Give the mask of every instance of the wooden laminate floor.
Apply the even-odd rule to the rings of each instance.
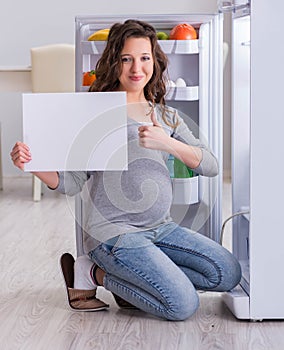
[[[1,282],[0,293],[0,350],[87,350],[92,349],[115,350],[191,350],[235,349],[240,350],[284,350],[284,323],[280,321],[249,322],[237,320],[225,306],[219,293],[200,293],[200,308],[193,317],[183,322],[172,322],[160,320],[140,311],[129,311],[118,309],[110,293],[100,287],[98,295],[110,304],[110,310],[93,313],[73,312],[67,307],[64,285],[59,269],[59,258],[63,252],[68,251],[75,255],[74,206],[73,200],[66,201],[65,196],[46,190],[41,201],[37,203],[32,201],[32,187],[30,178],[4,178],[4,190],[0,192],[0,278]],[[230,184],[224,184],[224,217],[230,214],[229,197]],[[229,227],[225,236],[226,245],[230,245]]]

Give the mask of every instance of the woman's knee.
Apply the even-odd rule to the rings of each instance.
[[[176,290],[175,296],[167,306],[166,315],[166,319],[174,321],[182,321],[190,317],[195,313],[199,306],[199,298],[197,293],[194,287],[191,291],[185,290]]]
[[[235,257],[235,256],[231,254],[229,258],[227,259],[227,263],[225,267],[223,269],[221,278],[221,282],[216,290],[223,291],[228,291],[234,288],[240,282],[242,273],[241,271],[241,267],[238,261]]]

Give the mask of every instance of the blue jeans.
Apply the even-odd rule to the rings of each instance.
[[[111,239],[101,244],[95,249],[89,253],[90,258],[98,264],[106,273],[104,280],[104,287],[140,309],[158,317],[170,320],[184,320],[193,314],[199,306],[199,298],[195,289],[215,291],[228,291],[239,283],[241,276],[241,269],[237,260],[229,251],[209,238],[174,223],[167,223],[155,229],[133,233],[127,233]]]

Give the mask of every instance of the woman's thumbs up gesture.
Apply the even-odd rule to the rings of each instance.
[[[149,125],[143,125],[138,128],[139,134],[139,143],[141,147],[158,150],[165,151],[169,150],[168,149],[167,145],[169,141],[170,137],[165,131],[162,126],[158,121],[156,117],[155,112],[153,111],[150,116],[151,117],[152,125],[148,124]]]

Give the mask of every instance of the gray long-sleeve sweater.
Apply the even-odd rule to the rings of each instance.
[[[139,123],[129,118],[128,123],[128,171],[93,171],[59,172],[59,184],[57,190],[68,195],[75,195],[83,190],[83,221],[85,249],[89,251],[93,249],[101,242],[127,232],[135,232],[149,229],[172,220],[170,216],[170,209],[172,201],[172,184],[167,166],[168,153],[144,148],[138,145],[138,131]],[[169,122],[174,124],[178,117],[179,123],[177,127],[169,127],[162,119],[162,110],[160,106],[155,106],[156,117],[170,136],[190,145],[200,147],[202,151],[202,160],[198,167],[193,170],[197,173],[206,176],[214,176],[218,174],[218,163],[215,157],[205,144],[201,143],[199,139],[195,138],[184,121],[173,108],[167,107],[166,117]]]

